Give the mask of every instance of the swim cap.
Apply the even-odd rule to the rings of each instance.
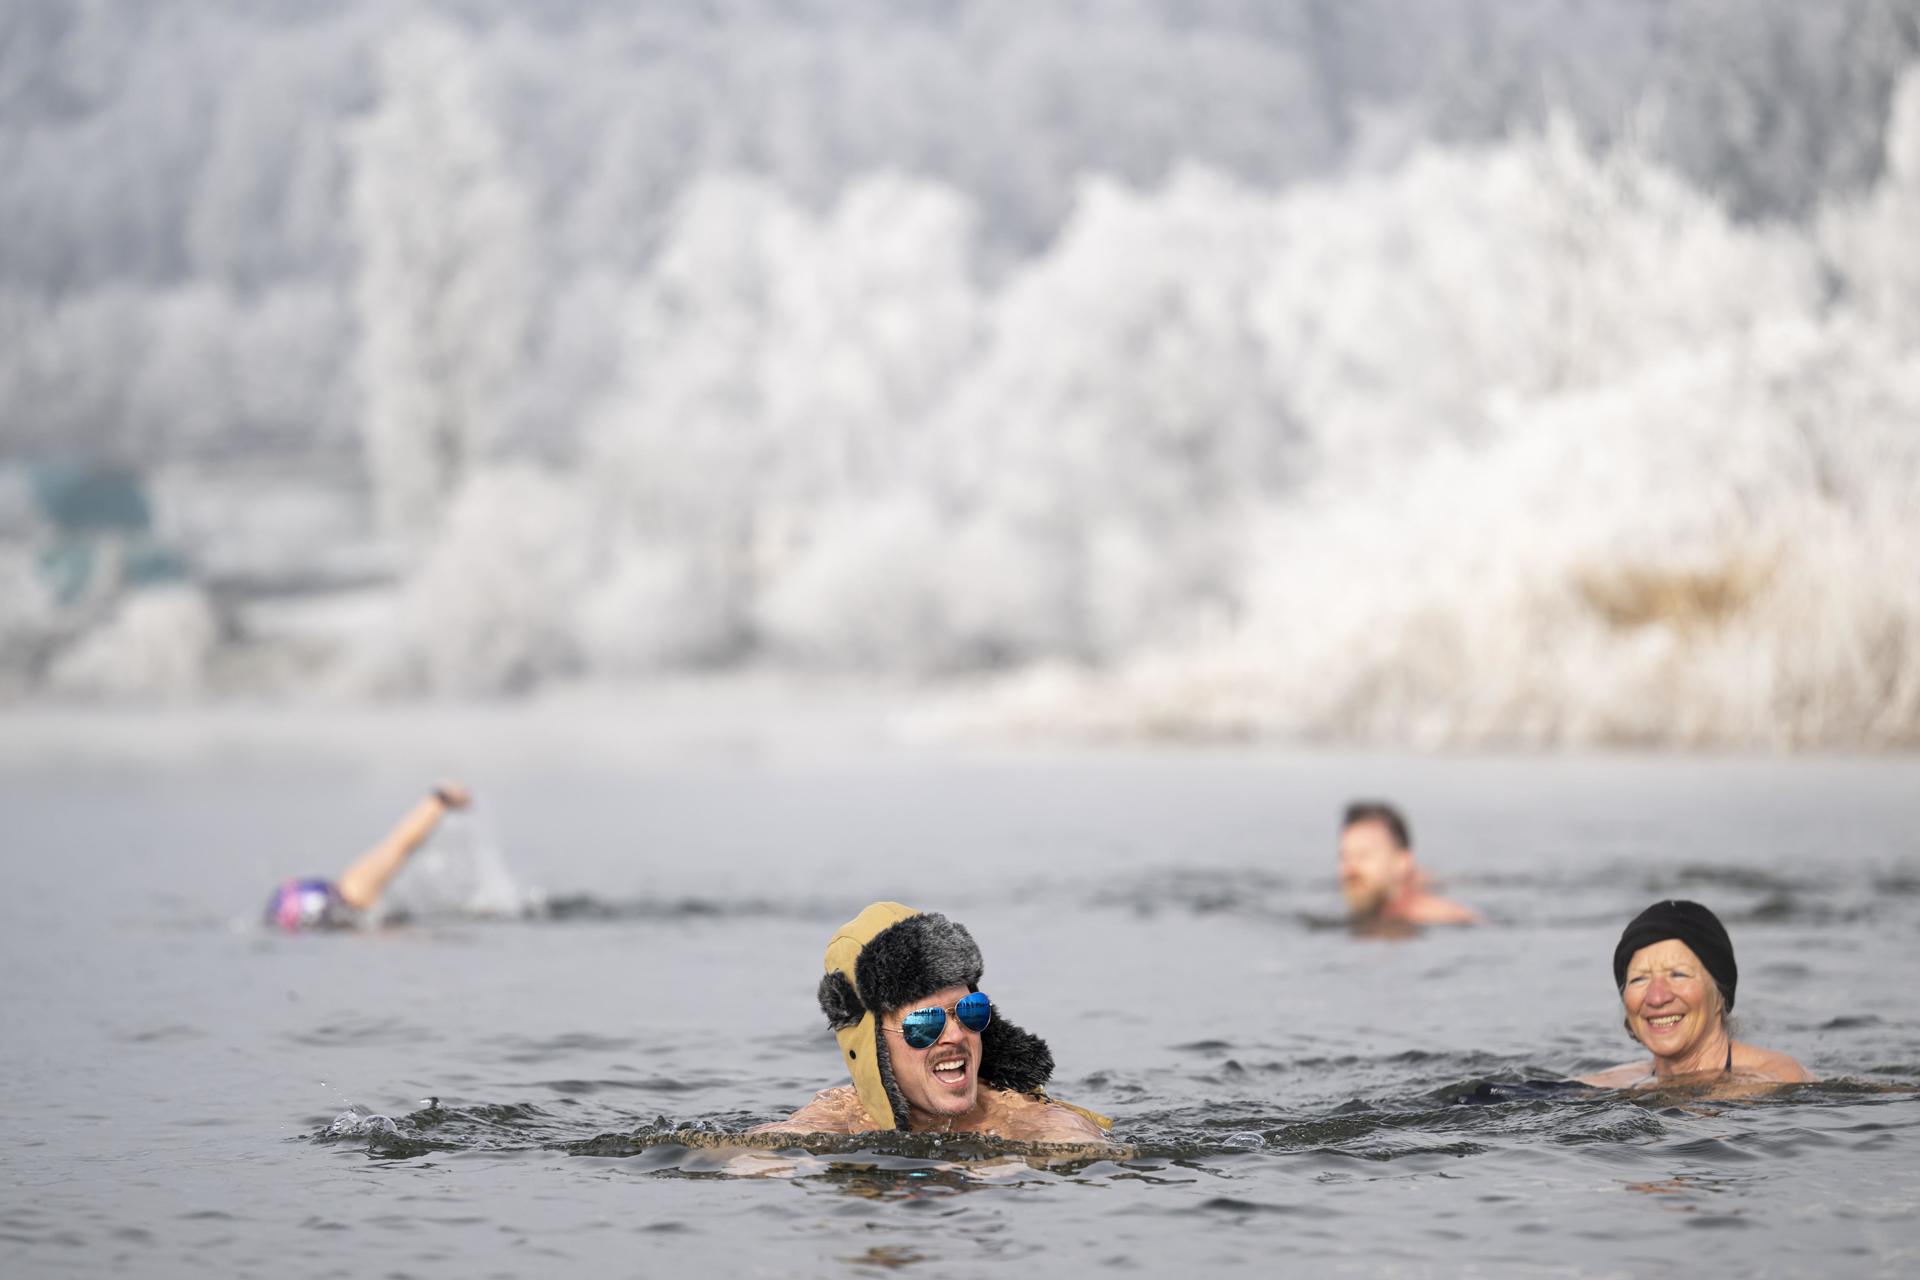
[[[877,901],[836,931],[825,954],[825,973],[818,987],[818,1002],[836,1036],[863,1108],[878,1129],[907,1129],[909,1108],[895,1081],[885,1039],[878,1034],[879,1017],[954,985],[976,990],[984,968],[979,948],[965,927],[938,913],[923,913],[897,903]],[[1054,1065],[1046,1042],[1007,1021],[994,1006],[991,1021],[982,1033],[980,1083],[1027,1094],[1041,1094]]]
[[[265,914],[267,923],[292,931],[314,928],[331,927],[341,923],[344,905],[335,886],[326,879],[288,879],[276,889],[267,906]]]
[[[1625,927],[1613,956],[1613,973],[1617,990],[1623,990],[1627,967],[1633,955],[1643,948],[1670,939],[1684,943],[1698,957],[1716,983],[1728,1013],[1734,1008],[1738,971],[1731,940],[1718,918],[1706,907],[1688,900],[1664,900],[1646,908]]]

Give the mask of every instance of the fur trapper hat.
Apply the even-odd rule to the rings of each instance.
[[[923,913],[897,903],[877,901],[836,931],[825,954],[825,973],[818,987],[818,1001],[837,1039],[861,1103],[876,1129],[908,1129],[909,1111],[891,1068],[885,1039],[877,1033],[881,1016],[955,985],[976,991],[984,968],[979,948],[965,927],[938,913]],[[995,1006],[982,1038],[979,1080],[986,1086],[1042,1096],[1054,1064],[1046,1042],[1007,1021]]]

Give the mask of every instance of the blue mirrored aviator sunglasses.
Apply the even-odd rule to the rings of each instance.
[[[901,1035],[909,1047],[922,1051],[933,1045],[942,1035],[948,1016],[947,1008],[928,1007],[911,1011],[902,1017]],[[959,1000],[953,1007],[954,1015],[963,1028],[977,1033],[983,1031],[991,1021],[991,1002],[984,992],[973,992]]]

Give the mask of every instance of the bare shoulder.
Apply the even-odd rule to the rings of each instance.
[[[1044,1105],[1044,1135],[1036,1140],[1052,1142],[1085,1143],[1112,1143],[1112,1138],[1105,1128],[1071,1108],[1050,1102]]]
[[[1784,1083],[1812,1082],[1817,1079],[1796,1060],[1786,1054],[1745,1045],[1735,1045],[1734,1066],[1740,1075]]]
[[[1622,1064],[1598,1073],[1577,1078],[1580,1083],[1600,1088],[1611,1089],[1629,1088],[1648,1079],[1653,1074],[1651,1061],[1636,1061]]]
[[[786,1119],[753,1127],[746,1131],[750,1134],[771,1133],[848,1133],[861,1132],[872,1128],[855,1090],[849,1085],[822,1090],[808,1103]]]
[[[995,1098],[995,1115],[992,1128],[999,1136],[1020,1141],[1058,1143],[1110,1143],[1111,1139],[1103,1128],[1074,1109],[1048,1100],[1010,1092],[1001,1092]]]
[[[1447,899],[1424,893],[1410,907],[1408,917],[1412,922],[1420,924],[1454,924],[1467,925],[1481,923],[1481,916],[1470,908]]]

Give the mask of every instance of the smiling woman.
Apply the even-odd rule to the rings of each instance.
[[[1735,1000],[1739,975],[1730,938],[1714,912],[1692,901],[1666,900],[1646,908],[1625,928],[1614,955],[1614,977],[1622,999],[1628,1033],[1652,1053],[1651,1061],[1633,1061],[1582,1079],[1583,1084],[1622,1088],[1726,1077],[1746,1081],[1788,1083],[1814,1079],[1790,1056],[1735,1042],[1728,1022]]]

